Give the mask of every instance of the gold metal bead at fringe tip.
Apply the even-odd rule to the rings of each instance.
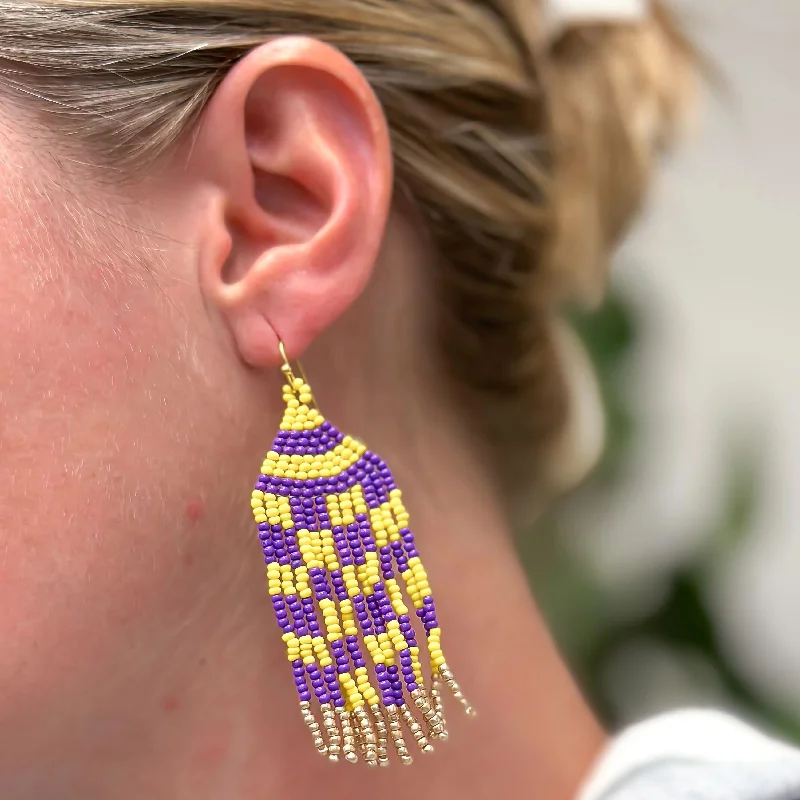
[[[400,707],[400,712],[403,720],[406,724],[414,739],[422,752],[428,753],[433,751],[433,748],[428,741],[420,725],[407,705]]]
[[[385,767],[389,765],[388,750],[388,730],[385,718],[382,710],[379,704],[375,704],[370,707],[370,711],[374,719],[377,736],[377,740],[376,745],[378,762],[379,766]]]
[[[419,688],[410,694],[415,704],[422,714],[428,727],[430,738],[442,738],[442,733],[446,737],[443,718],[433,709],[424,691]]]
[[[333,762],[338,762],[341,751],[341,745],[342,739],[337,725],[335,712],[330,704],[323,704],[321,708],[323,716],[323,725],[328,736],[328,759]]]
[[[320,726],[313,715],[309,701],[303,701],[301,704],[301,710],[304,721],[311,733],[316,748],[321,755],[328,755],[328,748],[321,734]]]
[[[476,716],[476,712],[462,693],[458,684],[455,680],[453,674],[445,663],[439,669],[441,677],[450,690],[454,698],[463,705],[468,716]]]
[[[389,721],[389,727],[394,746],[403,765],[411,765],[413,762],[406,745],[402,732],[401,718],[397,706],[391,705],[386,708]]]
[[[351,721],[351,714],[347,711],[343,709],[339,711],[340,722],[343,736],[343,745],[342,749],[345,759],[351,763],[356,763],[358,759],[356,748],[355,736]]]
[[[377,739],[368,715],[364,708],[360,707],[353,712],[359,734],[361,750],[367,766],[378,766]]]

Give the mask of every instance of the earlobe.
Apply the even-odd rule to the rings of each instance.
[[[343,54],[317,40],[290,37],[263,44],[238,63],[220,85],[203,114],[192,156],[192,168],[201,172],[216,198],[202,224],[201,284],[204,294],[223,314],[242,358],[255,367],[278,364],[278,336],[293,358],[352,304],[368,282],[380,249],[391,200],[392,173],[389,137],[381,107],[363,75]]]

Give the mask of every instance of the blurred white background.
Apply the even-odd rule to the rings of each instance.
[[[731,442],[748,435],[759,446],[765,491],[754,531],[743,551],[727,566],[711,594],[733,664],[771,700],[788,709],[800,710],[800,313],[800,2],[793,0],[675,0],[692,35],[720,69],[728,85],[726,92],[708,91],[696,131],[666,166],[646,216],[619,258],[618,282],[643,310],[643,340],[631,373],[636,401],[644,417],[635,445],[635,462],[623,489],[591,511],[592,530],[580,536],[587,561],[615,591],[639,597],[665,566],[689,554],[720,509]],[[627,689],[630,716],[692,698],[684,666],[653,657],[653,669],[638,669],[641,685]],[[635,657],[646,667],[650,656],[641,652]]]

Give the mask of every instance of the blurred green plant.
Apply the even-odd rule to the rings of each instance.
[[[643,604],[643,612],[634,618],[616,613],[615,601],[567,543],[572,522],[565,512],[570,497],[540,522],[534,535],[519,539],[520,550],[536,594],[556,638],[598,713],[612,729],[626,723],[605,678],[612,660],[627,647],[638,642],[654,642],[673,653],[704,663],[711,669],[729,707],[777,733],[800,741],[800,721],[761,695],[736,668],[725,649],[709,598],[711,586],[750,535],[759,499],[759,450],[749,442],[735,442],[725,462],[729,465],[724,501],[711,528],[701,536],[703,544],[691,557],[666,571],[657,603]],[[615,489],[624,478],[624,469],[637,432],[636,415],[625,389],[624,373],[637,346],[638,320],[628,299],[614,291],[603,307],[592,314],[572,315],[572,321],[595,365],[607,418],[607,443],[603,457],[582,492],[590,494]]]

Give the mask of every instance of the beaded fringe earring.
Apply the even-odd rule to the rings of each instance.
[[[404,724],[422,752],[431,752],[433,741],[447,738],[440,687],[443,682],[471,715],[475,713],[462,695],[442,652],[434,599],[409,524],[409,516],[386,463],[360,443],[335,429],[320,413],[302,371],[296,378],[281,342],[286,407],[281,426],[252,495],[252,506],[266,563],[269,591],[300,699],[301,712],[319,752],[335,762],[342,756],[354,764],[360,752],[368,766],[388,766],[390,739],[403,765],[413,763],[404,736]],[[415,611],[425,631],[431,681],[426,684],[419,644],[395,572],[399,573]],[[314,695],[320,704],[321,728],[311,704]],[[362,654],[365,647],[373,666],[371,673]]]

